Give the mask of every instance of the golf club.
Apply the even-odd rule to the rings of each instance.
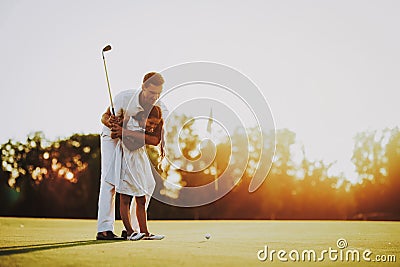
[[[115,116],[115,114],[113,102],[111,92],[109,80],[108,75],[106,64],[104,53],[105,52],[110,51],[112,49],[110,45],[108,45],[103,48],[102,53],[103,60],[106,76],[107,83],[108,87],[108,89],[111,105],[112,114]]]

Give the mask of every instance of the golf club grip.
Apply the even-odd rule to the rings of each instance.
[[[112,109],[112,113],[115,117],[115,112],[114,107],[110,108]]]

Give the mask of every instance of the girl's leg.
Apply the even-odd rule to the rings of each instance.
[[[128,236],[132,234],[133,232],[133,230],[130,221],[130,205],[132,200],[132,196],[121,194],[120,195],[120,212],[121,218],[122,220]]]
[[[147,227],[147,216],[145,208],[146,199],[145,196],[140,196],[142,197],[136,197],[136,214],[138,221],[141,233],[145,233],[147,236],[149,233]]]

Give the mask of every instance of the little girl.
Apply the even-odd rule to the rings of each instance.
[[[161,139],[163,124],[162,113],[160,107],[154,106],[148,115],[143,110],[132,117],[126,122],[126,129],[123,129],[123,157],[121,169],[121,177],[119,182],[116,186],[116,190],[120,195],[120,212],[121,218],[125,227],[128,240],[138,240],[142,239],[153,240],[160,240],[165,237],[162,235],[156,235],[149,233],[147,226],[147,215],[146,211],[151,197],[155,187],[155,182],[144,144],[157,145],[161,144],[162,156],[163,150]],[[130,212],[130,207],[133,197],[136,203],[136,216],[131,219]]]

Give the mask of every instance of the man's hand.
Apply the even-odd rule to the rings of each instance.
[[[108,124],[111,126],[109,127],[110,129],[114,126],[112,125],[117,125],[122,126],[123,120],[124,119],[120,117],[122,116],[116,116],[112,115],[109,117]]]
[[[105,113],[103,113],[101,120],[104,125],[110,129],[112,128],[114,124],[119,124],[121,127],[123,123],[123,119],[124,117],[123,113],[122,111],[120,116],[116,116],[112,115],[109,108],[108,108]]]
[[[123,131],[123,130],[122,126],[118,123],[113,123],[111,129],[111,138],[114,139],[118,138],[122,139]]]

